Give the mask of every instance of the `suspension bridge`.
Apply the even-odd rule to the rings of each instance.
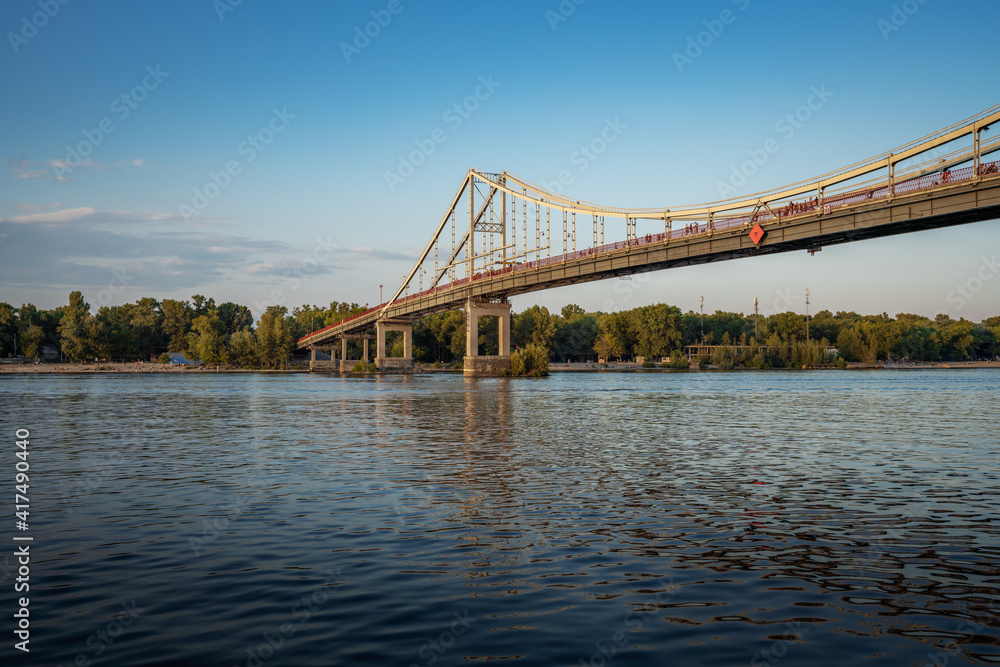
[[[604,206],[554,193],[510,174],[469,170],[415,264],[391,298],[375,307],[298,339],[297,348],[312,350],[311,370],[349,371],[361,360],[347,360],[349,339],[363,340],[363,361],[368,361],[370,339],[376,339],[375,363],[382,372],[412,371],[412,325],[423,316],[463,307],[466,321],[465,375],[497,375],[510,366],[510,296],[563,286],[657,270],[794,250],[815,252],[828,245],[1000,218],[1000,162],[983,159],[1000,149],[1000,137],[989,138],[989,127],[1000,120],[999,106],[888,152],[825,175],[754,195],[699,205],[657,208],[624,208]],[[478,354],[478,317],[488,315],[499,317],[499,356]],[[391,357],[386,354],[385,333],[391,331],[403,332],[403,357]],[[331,361],[316,361],[316,350],[330,350]]]

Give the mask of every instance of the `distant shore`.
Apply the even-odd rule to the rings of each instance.
[[[285,369],[253,369],[193,364],[189,365],[127,362],[123,363],[102,362],[94,363],[0,363],[0,374],[56,374],[137,373],[199,374],[208,373],[309,373],[307,362],[304,367],[297,366]],[[978,361],[973,362],[884,363],[870,364],[851,362],[846,370],[886,369],[890,370],[967,369],[1000,369],[1000,361]],[[655,367],[646,369],[640,364],[632,362],[612,362],[606,365],[593,362],[553,363],[549,365],[549,372],[629,372],[642,371],[683,372],[676,369]],[[462,373],[461,369],[436,369],[418,364],[417,373]],[[697,365],[692,365],[688,372],[699,372]],[[832,367],[819,370],[837,370]],[[754,369],[737,369],[746,372]],[[713,371],[718,369],[710,368],[704,370]],[[798,370],[794,369],[776,369],[781,370]]]
[[[859,362],[849,362],[846,370],[890,369],[916,370],[937,369],[978,369],[985,368],[1000,369],[1000,361],[978,361],[976,362],[933,362],[899,363],[894,362],[870,364]],[[677,369],[656,367],[650,368],[644,368],[641,364],[633,362],[611,362],[606,365],[594,362],[582,363],[550,363],[549,372],[600,372],[617,371],[621,372],[634,371],[677,371]],[[699,369],[697,364],[693,363],[687,372],[697,372],[703,370],[713,371],[718,370],[715,366],[707,369]],[[834,367],[821,367],[814,370],[839,370]],[[743,372],[751,372],[760,369],[734,369]],[[771,370],[800,370],[796,368],[791,367],[782,369],[768,369]]]
[[[181,374],[220,373],[299,373],[308,372],[308,365],[304,368],[274,369],[247,369],[222,366],[192,364],[188,365],[174,364],[162,364],[150,362],[140,363],[132,362],[116,363],[112,362],[80,363],[60,362],[35,364],[30,362],[0,364],[0,374],[17,373],[42,374],[61,373],[65,374],[86,373],[162,373]]]

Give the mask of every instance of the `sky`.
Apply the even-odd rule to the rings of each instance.
[[[261,309],[273,304],[379,303],[379,284],[395,289],[429,239],[469,168],[510,173],[543,186],[569,171],[563,193],[610,206],[667,208],[748,194],[817,176],[893,149],[1000,103],[1000,71],[993,53],[1000,3],[990,0],[808,3],[719,0],[695,3],[582,0],[489,3],[407,0],[332,2],[5,0],[0,6],[0,69],[5,97],[0,109],[0,301],[51,308],[67,303],[70,290],[81,290],[93,309],[150,297],[184,299],[200,294]],[[1000,314],[1000,225],[991,221],[824,248],[813,256],[801,251],[663,271],[626,281],[608,280],[514,297],[515,311],[537,303],[556,310],[569,303],[607,312],[660,302],[694,310],[752,312],[756,296],[763,312],[805,311],[805,289],[810,289],[810,310],[935,314],[978,320]],[[733,169],[771,138],[780,146],[743,184],[733,180]],[[610,125],[618,129],[602,154],[581,161],[579,151]],[[411,174],[399,163],[436,133],[439,140]],[[780,122],[812,97],[815,110],[790,133]],[[625,239],[623,226],[606,230],[606,240]]]

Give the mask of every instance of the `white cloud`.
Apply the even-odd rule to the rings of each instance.
[[[16,205],[17,210],[30,212],[43,211],[59,207],[61,204],[55,202],[51,203],[36,204],[31,202],[23,202]]]
[[[368,247],[355,247],[350,249],[350,253],[360,258],[369,258],[391,260],[412,260],[417,259],[420,255],[420,251],[395,251],[375,249]]]
[[[79,207],[81,208],[66,209],[43,213],[20,215],[9,218],[0,219],[0,222],[21,223],[64,223],[71,222],[95,214],[95,209],[88,207]]]
[[[28,224],[60,224],[77,223],[95,227],[113,225],[133,225],[139,223],[178,223],[183,222],[178,215],[156,211],[97,211],[91,207],[80,207],[47,212],[19,215],[8,218],[0,218],[0,222]]]
[[[54,158],[43,162],[32,162],[26,159],[17,160],[7,159],[0,159],[2,163],[7,164],[13,172],[12,177],[20,179],[65,182],[79,180],[63,175],[77,169],[103,170],[127,167],[137,167],[148,166],[143,159],[136,159],[111,163],[98,163],[86,158],[79,164],[72,166],[67,165],[64,159]]]

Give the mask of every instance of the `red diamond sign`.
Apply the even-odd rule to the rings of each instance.
[[[754,227],[752,229],[749,234],[750,239],[754,242],[755,245],[758,245],[765,235],[765,232],[759,224],[755,223]]]

